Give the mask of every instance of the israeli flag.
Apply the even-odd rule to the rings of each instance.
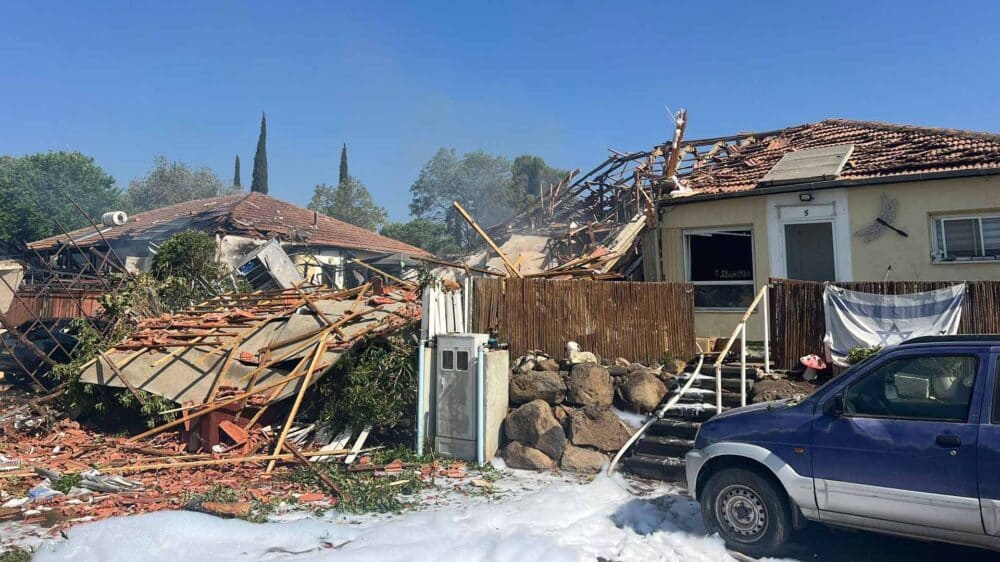
[[[937,290],[899,295],[885,295],[857,292],[830,285],[825,288],[824,295],[826,334],[824,339],[833,361],[839,365],[846,365],[845,359],[851,349],[858,347],[891,346],[914,337],[957,334],[959,326],[962,307],[966,293],[966,284],[959,284]]]

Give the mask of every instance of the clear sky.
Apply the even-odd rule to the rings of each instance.
[[[149,169],[156,154],[213,169],[228,182],[235,154],[242,156],[244,185],[248,185],[261,110],[268,115],[268,151],[271,194],[299,204],[307,203],[316,182],[336,182],[341,142],[349,144],[351,174],[358,176],[397,221],[407,218],[408,190],[422,166],[441,146],[465,152],[480,149],[510,157],[531,152],[560,167],[590,169],[607,155],[607,147],[635,151],[665,140],[673,131],[665,107],[689,109],[689,138],[771,129],[835,116],[1000,132],[1000,3],[926,2],[552,2],[179,2],[156,2],[2,2],[0,16],[0,154],[18,155],[47,150],[80,150],[96,159],[123,186]]]

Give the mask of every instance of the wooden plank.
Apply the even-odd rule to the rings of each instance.
[[[277,442],[274,452],[275,455],[280,454],[292,424],[293,423],[320,358],[326,349],[326,343],[329,335],[329,331],[321,335],[316,347],[313,357],[304,377],[300,383],[300,387]],[[272,460],[268,465],[265,473],[269,474],[273,471],[276,461]],[[329,330],[333,330],[333,325],[330,325]]]

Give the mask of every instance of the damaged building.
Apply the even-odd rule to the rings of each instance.
[[[248,254],[271,240],[278,240],[308,281],[334,287],[355,286],[355,282],[344,274],[350,275],[350,261],[377,258],[389,253],[423,256],[428,254],[424,250],[264,194],[251,192],[190,201],[129,216],[122,213],[107,213],[98,229],[88,227],[33,242],[28,246],[53,266],[67,270],[79,269],[86,260],[99,270],[113,268],[120,258],[129,271],[148,271],[158,246],[175,234],[187,230],[207,232],[215,236],[217,241],[217,260],[235,268]],[[117,259],[108,259],[112,250]]]

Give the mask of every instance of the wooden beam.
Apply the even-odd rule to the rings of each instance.
[[[296,416],[317,365],[323,353],[326,349],[326,344],[331,328],[327,328],[329,329],[321,335],[310,364],[300,385],[300,387],[277,442],[274,452],[275,455],[280,454],[292,424]],[[273,470],[276,461],[271,459],[264,473],[270,474]]]
[[[499,247],[460,204],[455,200],[452,205],[470,225],[486,242],[499,256],[512,275],[521,279],[522,276],[519,271],[515,268],[513,264]]]

